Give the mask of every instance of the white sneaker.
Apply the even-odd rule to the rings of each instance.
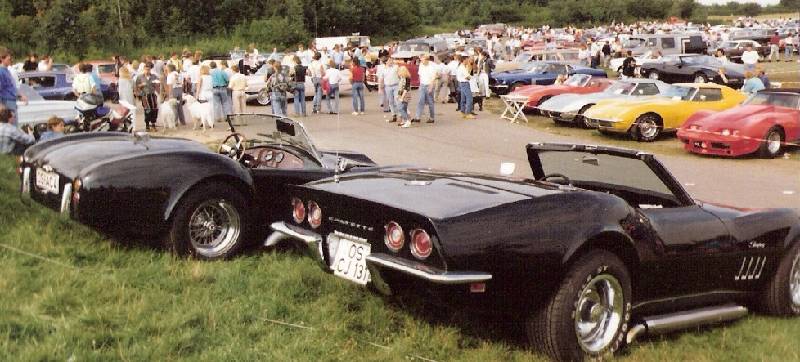
[[[404,128],[410,128],[412,124],[410,121],[406,121],[399,127]]]
[[[352,115],[357,115],[360,113],[356,112],[352,112]]]
[[[365,115],[365,112],[361,112],[358,114],[362,115]]]

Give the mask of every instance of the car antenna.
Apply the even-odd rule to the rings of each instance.
[[[339,153],[339,146],[336,149],[336,164],[334,172],[334,181],[337,185],[340,180],[339,174],[341,169],[343,168],[342,159]],[[341,139],[340,122],[340,104],[337,105],[336,124],[336,132],[337,136]]]

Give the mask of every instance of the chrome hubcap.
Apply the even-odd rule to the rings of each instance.
[[[800,252],[795,257],[793,264],[792,269],[789,276],[789,284],[790,294],[793,305],[800,307]]]
[[[610,275],[605,274],[597,276],[589,282],[580,294],[574,319],[575,330],[581,348],[588,352],[599,352],[608,347],[613,341],[618,330],[623,317],[623,295],[622,288],[617,279]]]
[[[649,74],[649,78],[652,79],[656,79],[656,81],[659,77],[658,73],[654,72],[653,72]]]
[[[695,83],[705,83],[705,78],[701,76],[696,76],[694,80]]]
[[[258,93],[257,98],[257,102],[261,105],[268,105],[270,102],[270,97],[269,92],[265,89],[263,89]]]
[[[238,238],[240,233],[241,227],[239,214],[233,206],[225,200],[209,200],[204,202],[196,208],[189,221],[189,235],[190,241],[194,249],[200,254],[207,257],[215,257],[223,254],[233,246]]]
[[[638,125],[639,131],[644,137],[650,138],[656,136],[658,132],[658,125],[654,121],[650,120],[641,120]]]
[[[772,154],[776,154],[780,150],[781,144],[781,137],[779,133],[775,132],[772,132],[768,135],[767,140],[767,145],[768,151]]]

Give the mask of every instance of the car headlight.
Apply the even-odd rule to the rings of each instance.
[[[723,136],[737,136],[739,135],[739,131],[735,129],[722,129],[720,133]]]

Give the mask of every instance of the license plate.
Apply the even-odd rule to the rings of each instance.
[[[53,172],[46,171],[42,169],[37,169],[36,174],[36,187],[44,193],[50,193],[59,194],[59,175]]]
[[[366,285],[370,280],[370,274],[366,264],[366,258],[370,253],[371,246],[368,244],[357,242],[342,238],[340,240],[332,268],[335,275],[361,285]]]

